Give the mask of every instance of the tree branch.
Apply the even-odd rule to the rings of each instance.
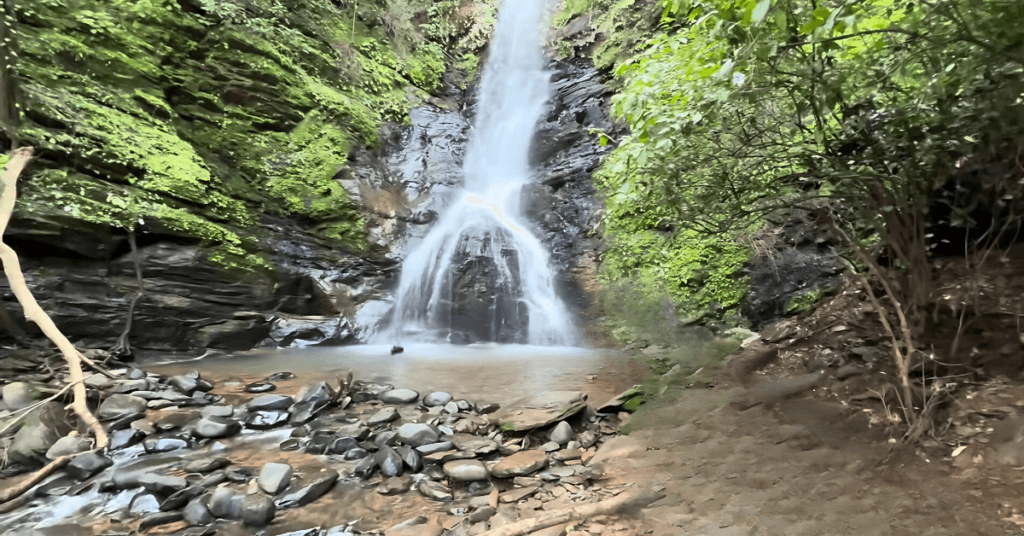
[[[14,151],[10,160],[0,179],[4,189],[0,197],[0,259],[12,290],[24,310],[27,319],[37,324],[46,336],[57,345],[68,364],[74,395],[71,407],[81,420],[92,429],[96,437],[96,448],[104,448],[108,440],[107,435],[102,426],[87,406],[87,393],[83,383],[84,377],[80,355],[77,349],[60,331],[43,309],[38,304],[27,285],[16,252],[3,241],[3,235],[12,216],[17,197],[16,186],[17,180],[22,171],[32,158],[33,150],[30,146]]]

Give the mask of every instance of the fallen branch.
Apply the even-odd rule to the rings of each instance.
[[[579,522],[596,516],[609,515],[639,510],[665,497],[663,493],[657,492],[652,489],[646,488],[623,494],[596,503],[584,504],[565,509],[549,512],[537,517],[521,521],[481,533],[479,536],[524,536],[539,530],[561,524]]]
[[[0,504],[6,503],[17,498],[30,490],[37,484],[58,470],[71,461],[72,456],[62,456],[55,459],[41,469],[30,475],[17,484],[0,492]]]
[[[7,423],[0,431],[0,437],[32,411],[54,400],[62,395],[68,390],[72,388],[78,383],[70,383],[48,398],[37,402],[20,410],[12,412],[11,416],[15,418]],[[21,415],[16,415],[19,413],[24,413]]]
[[[84,377],[80,354],[73,344],[64,336],[46,313],[38,304],[27,285],[16,252],[3,241],[3,235],[13,213],[17,197],[16,186],[17,180],[22,171],[31,159],[33,151],[30,146],[14,151],[0,179],[3,185],[3,191],[0,195],[0,258],[12,291],[22,306],[27,319],[37,324],[44,334],[57,345],[68,364],[74,395],[71,407],[81,420],[92,429],[96,437],[96,447],[101,449],[106,446],[108,440],[107,435],[102,426],[87,406],[87,393],[83,383]]]

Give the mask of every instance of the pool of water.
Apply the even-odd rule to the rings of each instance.
[[[637,383],[644,373],[643,366],[616,350],[561,347],[485,344],[464,346],[418,344],[405,346],[404,352],[392,355],[390,346],[372,345],[320,348],[258,350],[224,356],[177,362],[144,362],[139,365],[154,372],[177,374],[196,370],[217,383],[240,390],[244,384],[264,378],[273,372],[288,371],[296,374],[295,382],[302,385],[322,379],[333,380],[350,372],[358,380],[386,383],[424,393],[439,390],[476,402],[495,402],[504,405],[529,395],[552,390],[579,390],[587,393],[592,403],[599,404]],[[286,392],[288,385],[279,382],[279,391]]]

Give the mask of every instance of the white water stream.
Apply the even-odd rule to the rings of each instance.
[[[464,165],[465,186],[434,227],[404,260],[391,328],[383,331],[378,342],[451,341],[453,331],[469,317],[485,340],[546,345],[571,345],[577,341],[577,332],[567,308],[555,293],[554,275],[545,246],[529,232],[520,207],[523,187],[532,179],[528,158],[532,136],[550,98],[550,73],[545,68],[541,37],[548,11],[545,0],[520,0],[503,2],[481,86],[477,117]],[[457,270],[469,260],[476,275],[483,274],[493,287],[482,291],[489,302],[458,311],[460,297],[454,296],[453,288],[469,276]]]

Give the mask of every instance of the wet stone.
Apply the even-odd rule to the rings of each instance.
[[[256,398],[249,402],[246,406],[250,411],[260,411],[283,410],[287,409],[294,404],[294,399],[290,396],[269,394],[271,395],[263,395]]]
[[[199,486],[208,489],[216,487],[225,482],[227,482],[227,478],[224,472],[218,471],[208,475],[200,481]]]
[[[419,393],[410,389],[394,389],[382,393],[377,397],[383,402],[391,404],[406,404],[414,402],[419,398]]]
[[[359,444],[355,438],[349,437],[342,437],[334,440],[328,448],[327,451],[328,454],[344,454],[353,449],[358,448]]]
[[[378,449],[387,446],[394,446],[397,442],[399,438],[398,433],[392,430],[388,430],[379,433],[374,436],[373,443]]]
[[[409,475],[408,475],[385,478],[376,489],[376,493],[387,496],[404,493],[410,490],[413,484],[413,478]]]
[[[177,522],[182,520],[183,516],[181,512],[160,512],[158,513],[150,514],[141,521],[139,527],[140,531],[145,531],[153,527],[165,525]]]
[[[293,426],[297,426],[305,424],[313,420],[316,416],[326,405],[322,405],[318,406],[315,402],[300,402],[291,407],[292,414],[289,423]]]
[[[339,477],[339,472],[332,470],[328,470],[317,474],[310,478],[309,482],[294,491],[288,493],[275,502],[278,508],[288,508],[301,506],[311,503],[327,492],[335,483]]]
[[[319,455],[325,454],[329,448],[337,438],[337,434],[335,432],[328,430],[316,430],[313,434],[306,446],[305,450],[307,453]]]
[[[445,441],[441,442],[428,444],[416,447],[416,450],[423,455],[427,455],[454,449],[453,442]]]
[[[369,455],[368,451],[362,448],[358,447],[346,451],[344,455],[344,459],[349,461],[365,459]]]
[[[234,413],[234,408],[230,406],[218,405],[213,405],[211,406],[207,406],[202,409],[200,413],[202,417],[232,417]]]
[[[136,495],[130,500],[128,511],[134,515],[140,515],[152,513],[160,511],[159,506],[159,500],[155,495],[150,492],[142,492]]]
[[[176,437],[165,437],[161,438],[155,438],[147,439],[142,443],[146,453],[150,454],[168,452],[189,447],[189,442],[184,439]]]
[[[241,423],[229,418],[212,416],[200,419],[196,425],[194,433],[196,436],[204,438],[221,438],[233,436],[241,431]]]
[[[202,495],[207,491],[203,486],[191,486],[169,496],[160,503],[160,510],[163,511],[177,510],[185,506],[191,500]]]
[[[242,496],[230,488],[226,487],[219,487],[213,491],[209,499],[208,506],[210,513],[217,518],[228,519],[240,519],[242,512]]]
[[[447,502],[452,501],[454,497],[449,489],[441,483],[424,479],[417,484],[417,490],[424,496],[431,500]]]
[[[150,473],[146,473],[133,478],[131,482],[127,485],[118,485],[122,489],[126,489],[140,486],[150,491],[164,495],[170,495],[188,487],[188,483],[184,478],[172,476],[158,475]],[[115,471],[114,482],[118,484],[117,473]]]
[[[392,448],[388,446],[383,446],[377,453],[375,457],[382,476],[387,477],[400,476],[404,469],[404,463],[401,456]]]
[[[123,449],[135,445],[142,441],[146,434],[138,430],[130,428],[126,428],[112,432],[109,437],[108,450],[113,451]]]
[[[190,375],[186,376],[174,376],[168,379],[168,384],[173,388],[179,392],[186,395],[192,395],[199,388],[198,375]]]
[[[264,411],[260,410],[252,413],[245,419],[245,426],[252,429],[263,430],[281,426],[288,423],[289,413],[286,411]]]
[[[303,440],[298,438],[291,438],[284,441],[280,444],[280,449],[283,451],[295,451],[300,449],[303,445]]]
[[[489,403],[478,407],[476,412],[481,415],[485,415],[493,413],[499,410],[502,407],[496,403]]]
[[[417,447],[438,442],[439,436],[436,430],[432,427],[426,424],[418,423],[407,423],[400,426],[397,430],[398,438],[405,444],[412,447]]]
[[[396,452],[398,453],[406,467],[411,471],[415,473],[421,471],[423,467],[423,463],[422,456],[415,450],[407,446],[400,446],[395,448]]]
[[[367,455],[353,470],[353,475],[362,479],[367,479],[378,469],[376,457]]]
[[[478,460],[456,460],[445,463],[443,467],[444,473],[453,480],[463,482],[485,480],[489,477],[489,472],[482,462]]]
[[[91,442],[88,438],[75,435],[73,436],[66,436],[59,439],[46,451],[46,457],[52,460],[62,456],[66,456],[76,454],[87,451],[91,449]]]
[[[189,525],[196,526],[203,526],[211,524],[215,521],[215,517],[210,513],[209,509],[206,505],[207,498],[202,497],[194,499],[189,502],[182,512],[184,519]]]
[[[225,471],[225,475],[229,481],[240,483],[246,483],[256,477],[256,473],[255,469],[248,467],[231,467]]]
[[[394,421],[399,418],[399,414],[396,408],[388,406],[382,409],[367,419],[367,425],[374,426]]]
[[[252,527],[260,527],[268,525],[273,519],[276,513],[276,506],[270,497],[260,494],[254,494],[245,496],[241,503],[241,517],[244,525]]]
[[[231,464],[227,458],[207,458],[191,462],[184,467],[184,470],[189,473],[207,473],[226,467]]]
[[[423,398],[423,405],[428,407],[443,406],[452,400],[452,395],[448,393],[437,391],[439,392],[434,392],[427,395]]]
[[[266,382],[255,382],[245,386],[244,391],[251,393],[265,393],[270,392],[276,390],[276,385],[272,383]]]
[[[97,418],[104,421],[116,419],[131,415],[138,415],[143,413],[146,409],[147,405],[146,400],[132,395],[122,394],[112,394],[101,403],[97,411]]]
[[[281,463],[268,463],[263,466],[257,479],[257,484],[261,490],[271,495],[276,495],[285,489],[290,482],[293,473],[293,469],[290,465]]]
[[[280,372],[274,373],[268,376],[264,381],[271,382],[275,382],[288,380],[293,379],[296,377],[294,373],[284,371]]]
[[[65,472],[69,475],[77,480],[84,480],[92,477],[113,464],[112,460],[100,454],[94,452],[90,452],[78,456],[65,466]]]

